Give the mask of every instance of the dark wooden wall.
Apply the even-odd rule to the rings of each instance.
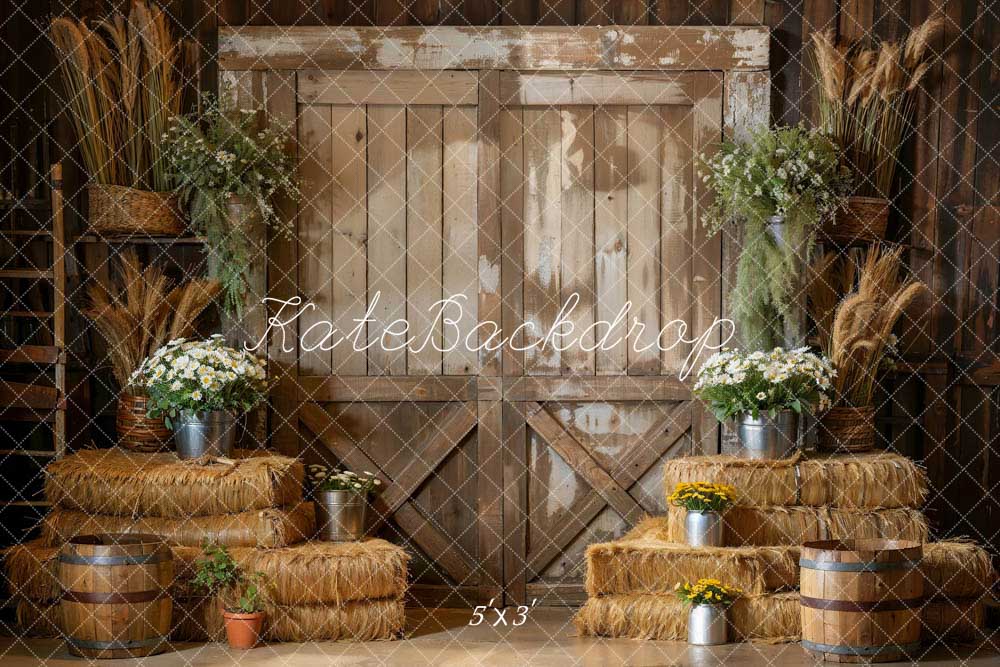
[[[599,24],[766,24],[772,28],[773,121],[792,124],[811,117],[813,81],[804,66],[803,45],[815,31],[830,29],[845,37],[895,38],[936,11],[946,14],[946,30],[935,42],[944,54],[920,94],[914,131],[903,149],[903,169],[891,227],[892,239],[907,246],[909,262],[915,273],[931,286],[933,296],[912,311],[901,343],[908,365],[887,381],[880,419],[887,444],[925,462],[932,478],[931,515],[942,534],[967,535],[1000,547],[1000,396],[998,392],[1000,328],[997,318],[1000,239],[998,143],[1000,132],[998,13],[992,0],[246,0],[175,0],[164,2],[186,36],[199,40],[206,63],[201,79],[204,89],[215,84],[212,60],[217,25],[262,25]],[[43,110],[52,115],[50,61],[34,44],[49,12],[93,17],[128,3],[123,0],[3,0],[4,32],[3,103],[0,164],[11,164],[15,124],[26,115],[15,111],[15,100],[36,115]],[[166,257],[180,270],[198,265],[199,257],[192,248],[147,249],[148,255]],[[107,250],[87,245],[76,253],[83,267],[98,273],[107,271]],[[96,346],[77,328],[77,364],[93,369]],[[64,122],[51,124],[54,157],[72,142]],[[110,422],[98,419],[95,439],[107,438]],[[106,373],[95,374],[96,395],[107,385]],[[87,272],[82,268],[73,273],[79,282]]]

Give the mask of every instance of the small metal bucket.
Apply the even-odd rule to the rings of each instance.
[[[776,245],[780,247],[784,245],[787,241],[787,232],[785,218],[779,215],[768,217],[768,229]]]
[[[797,445],[799,415],[794,410],[782,410],[773,420],[765,413],[760,413],[759,419],[753,419],[750,413],[744,413],[737,421],[738,436],[743,446],[742,456],[748,459],[765,460],[782,459],[794,455]]]
[[[724,547],[723,526],[721,513],[713,511],[703,511],[687,510],[685,518],[685,538],[687,545],[695,547]]]
[[[722,605],[706,604],[692,605],[689,613],[688,636],[688,643],[695,645],[716,645],[728,643],[728,633],[726,607]]]
[[[335,542],[359,541],[365,534],[365,517],[368,502],[365,495],[343,490],[320,491],[315,494],[317,536],[319,540]]]
[[[193,459],[207,454],[220,457],[229,457],[233,449],[236,435],[236,417],[233,413],[221,410],[198,413],[183,411],[173,422],[174,436],[178,457],[182,459]]]

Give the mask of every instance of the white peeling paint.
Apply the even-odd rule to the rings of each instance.
[[[498,264],[490,263],[488,259],[484,254],[479,257],[479,276],[480,286],[483,291],[492,294],[498,293],[500,286],[500,269]]]
[[[734,56],[737,60],[737,66],[749,66],[763,62],[766,63],[768,59],[768,41],[765,35],[751,31],[737,31],[730,34],[730,41],[734,49]]]

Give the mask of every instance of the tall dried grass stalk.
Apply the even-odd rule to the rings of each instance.
[[[912,31],[904,43],[884,42],[868,49],[863,43],[837,44],[831,30],[813,34],[812,62],[813,72],[818,82],[817,93],[821,126],[831,133],[845,151],[846,161],[858,178],[858,186],[854,194],[861,196],[888,197],[895,174],[898,154],[904,131],[914,112],[914,91],[929,69],[932,56],[931,42],[943,25],[943,18],[935,16]]]
[[[858,285],[855,291],[848,294],[837,305],[825,347],[826,354],[838,372],[833,382],[834,405],[848,407],[866,407],[871,405],[876,381],[890,344],[893,328],[910,304],[927,290],[923,282],[901,278],[901,248],[888,249],[876,246],[869,250],[858,274]]]
[[[179,114],[181,102],[181,55],[178,43],[172,36],[167,15],[161,8],[141,0],[135,0],[128,15],[115,14],[97,23],[94,31],[84,22],[62,17],[52,19],[50,34],[65,85],[70,118],[80,143],[84,164],[92,179],[101,184],[126,186],[158,191],[168,191],[171,186],[160,151],[161,138],[171,117]]]
[[[221,286],[218,280],[193,279],[171,289],[169,280],[160,265],[152,264],[143,269],[134,250],[127,250],[118,256],[119,275],[111,290],[97,282],[88,289],[88,305],[83,314],[92,320],[107,342],[109,359],[114,377],[125,391],[135,391],[129,384],[131,375],[149,355],[171,339],[193,335],[198,317],[220,292]]]
[[[834,252],[830,252],[817,257],[808,268],[806,281],[809,310],[815,324],[820,349],[828,349],[833,327],[833,321],[837,306],[842,296],[850,292],[854,286],[857,272],[857,265],[853,257]]]

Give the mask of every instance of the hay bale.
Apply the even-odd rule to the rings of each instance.
[[[574,624],[581,635],[639,639],[679,641],[686,640],[689,608],[672,593],[635,595],[621,594],[590,597],[574,618]],[[729,616],[733,632],[730,639],[774,642],[797,641],[800,633],[800,612],[797,593],[778,593],[769,595],[741,597],[730,608]]]
[[[73,510],[55,509],[43,520],[41,537],[47,546],[57,546],[75,535],[100,533],[151,533],[161,536],[169,545],[186,546],[200,546],[209,541],[227,546],[281,547],[301,542],[312,536],[315,531],[314,507],[312,502],[302,502],[293,506],[255,510],[233,514],[191,517],[180,519],[149,517],[136,518],[104,515],[91,515]]]
[[[10,547],[4,557],[4,571],[10,595],[37,601],[46,601],[59,599],[62,591],[58,580],[57,561],[58,547],[48,547],[40,540],[33,541]]]
[[[726,455],[684,457],[668,460],[663,467],[663,482],[666,495],[672,493],[677,483],[702,481],[733,485],[738,493],[737,504],[752,506],[831,506],[847,508],[883,508],[920,507],[928,491],[926,472],[909,459],[892,453],[875,452],[862,454],[802,456],[776,461],[749,460]]]
[[[371,539],[349,543],[311,542],[276,549],[232,548],[230,552],[236,562],[247,571],[261,571],[271,584],[271,597],[275,604],[289,606],[299,605],[332,604],[350,601],[401,597],[407,589],[407,564],[410,558],[404,549],[381,539]],[[195,564],[202,556],[202,550],[188,547],[175,547],[176,597],[193,597],[198,594],[189,585],[195,574]]]
[[[61,620],[60,606],[58,602],[40,602],[23,598],[18,600],[15,610],[15,618],[19,636],[26,637],[50,638],[61,636],[60,626]]]
[[[51,463],[46,469],[45,493],[48,500],[59,507],[103,515],[130,516],[136,515],[169,518],[226,514],[295,504],[302,499],[304,466],[297,460],[275,454],[261,455],[259,451],[239,451],[233,465],[199,460],[182,461],[172,453],[151,454],[130,452],[115,448],[107,450],[85,450]]]
[[[926,642],[946,641],[955,642],[975,642],[983,638],[986,622],[985,607],[981,598],[977,599],[934,599],[925,604],[921,612],[924,633],[922,638]]]
[[[930,543],[924,545],[921,569],[925,576],[925,595],[952,598],[980,597],[989,590],[997,579],[997,574],[993,568],[990,556],[983,548],[970,541],[959,540]]]
[[[586,589],[589,596],[619,593],[671,593],[676,584],[703,578],[717,578],[750,594],[759,594],[798,587],[798,547],[693,548],[683,544],[666,542],[648,534],[650,528],[656,529],[655,520],[646,519],[620,541],[590,545],[586,552]]]
[[[724,529],[726,544],[737,546],[766,546],[797,545],[807,541],[829,539],[857,539],[878,538],[910,540],[924,542],[928,536],[928,527],[924,515],[918,510],[902,508],[873,510],[799,506],[781,507],[750,507],[736,506],[724,513]],[[672,542],[684,542],[684,508],[671,507],[665,519],[654,519],[659,522],[655,534],[661,539]]]

